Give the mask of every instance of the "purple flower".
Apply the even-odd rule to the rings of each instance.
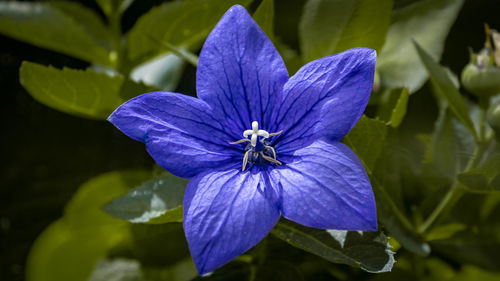
[[[214,270],[250,249],[267,235],[282,215],[288,219],[309,227],[332,229],[372,231],[377,229],[375,202],[369,180],[360,160],[348,147],[339,142],[354,126],[364,111],[372,88],[376,55],[374,49],[358,48],[310,62],[290,78],[282,59],[270,41],[242,6],[233,6],[226,13],[208,37],[201,52],[197,72],[197,98],[170,92],[154,92],[139,96],[123,104],[109,117],[109,121],[131,138],[145,143],[147,150],[157,163],[172,174],[190,179],[184,198],[184,228],[192,257],[200,274]]]

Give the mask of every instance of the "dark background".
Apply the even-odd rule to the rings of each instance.
[[[25,260],[32,243],[46,226],[61,216],[65,204],[80,185],[87,180],[99,174],[119,169],[140,168],[152,168],[153,162],[144,149],[142,143],[133,141],[122,134],[107,122],[90,120],[74,117],[49,108],[35,101],[19,84],[18,70],[23,60],[59,67],[86,68],[86,63],[60,54],[35,47],[0,35],[0,83],[1,95],[0,124],[2,134],[0,144],[0,280],[23,280]],[[484,42],[483,22],[489,23],[492,28],[500,29],[500,0],[467,0],[447,39],[442,63],[458,74],[468,61],[468,46],[479,52]],[[304,0],[276,0],[276,33],[287,43],[297,48],[296,27]],[[430,92],[424,90],[412,96],[408,115],[410,119],[413,112],[427,110],[430,120],[435,120],[436,113]],[[124,13],[123,30],[128,30],[140,15],[164,1],[156,0],[138,0]],[[187,67],[177,91],[194,94],[194,67]],[[396,8],[409,4],[415,0],[400,0],[395,3]],[[91,0],[78,1],[96,10],[98,6]],[[423,129],[431,129],[432,122],[423,123]]]

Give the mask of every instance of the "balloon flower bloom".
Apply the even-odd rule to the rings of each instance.
[[[290,78],[283,61],[274,46],[243,7],[236,5],[228,10],[207,38],[200,54],[196,77],[197,98],[170,92],[153,92],[138,96],[123,104],[109,117],[109,121],[129,137],[145,143],[147,151],[160,166],[175,175],[190,179],[184,197],[183,226],[192,257],[200,275],[215,270],[251,248],[267,235],[282,216],[287,219],[312,228],[369,231],[377,230],[376,209],[372,188],[362,163],[351,149],[339,142],[353,127],[361,116],[367,104],[373,84],[376,55],[374,49],[358,48],[309,62]]]

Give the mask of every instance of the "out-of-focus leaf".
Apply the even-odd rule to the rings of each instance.
[[[380,73],[381,77],[382,85],[387,88],[395,88],[408,87],[411,94],[421,87],[427,78],[427,73],[413,46],[412,39],[418,42],[436,59],[440,58],[443,51],[445,39],[465,0],[425,0],[413,3],[393,12],[392,20],[385,43],[377,60],[377,69]]]
[[[63,53],[86,61],[106,65],[110,64],[108,44],[104,39],[104,30],[102,22],[91,11],[76,3],[58,3],[53,5],[49,3],[11,2],[0,2],[0,33],[7,35],[19,40],[25,41],[34,45]],[[94,30],[98,28],[101,30]]]
[[[130,224],[132,235],[132,241],[127,245],[122,245],[122,251],[120,256],[139,260],[143,266],[160,267],[166,267],[171,266],[184,259],[189,257],[189,251],[182,225],[182,223],[166,223],[162,224]]]
[[[458,175],[458,178],[461,183],[465,185],[467,190],[475,192],[483,192],[487,193],[494,192],[500,192],[500,152],[493,152],[483,164],[476,168]]]
[[[408,88],[404,88],[401,92],[401,93],[397,102],[393,110],[392,111],[391,117],[389,123],[392,127],[397,128],[401,123],[403,119],[406,114],[406,112],[409,96]]]
[[[358,47],[366,47],[378,50],[382,47],[390,23],[393,0],[354,0],[350,1],[336,0],[310,0],[305,4],[304,11],[299,26],[299,36],[301,49],[304,61],[309,61],[344,51],[351,48]]]
[[[101,206],[110,200],[124,193],[131,187],[145,180],[151,173],[140,171],[127,171],[125,172],[113,172],[101,175],[90,180],[82,185],[71,201],[67,205],[63,218],[50,225],[37,239],[32,247],[27,262],[26,275],[27,281],[83,281],[88,279],[96,262],[104,257],[109,249],[131,238],[128,223],[108,216],[101,210]]]
[[[489,207],[489,211],[480,215],[478,214],[481,209],[487,202],[489,197],[498,196],[498,193],[489,195],[466,193],[456,204],[457,207],[453,209],[447,217],[448,223],[458,223],[467,226],[462,230],[454,233],[450,238],[439,240],[430,241],[433,251],[444,257],[463,264],[467,263],[476,265],[486,269],[499,271],[500,265],[500,261],[497,256],[500,251],[500,224],[498,218],[500,215],[500,207],[497,203],[496,206]]]
[[[250,279],[252,274],[251,265],[245,262],[234,261],[216,270],[212,273],[205,276],[198,276],[191,281],[236,281],[234,280],[243,281],[253,281]]]
[[[385,138],[387,135],[387,127],[385,123],[381,121],[371,119],[363,116],[349,134],[344,138],[344,142],[356,153],[363,163],[371,180],[377,205],[377,212],[378,218],[396,239],[406,248],[421,255],[425,255],[430,252],[430,248],[415,232],[405,215],[399,208],[386,189],[377,178],[373,171],[374,166],[383,149]]]
[[[23,86],[36,100],[50,107],[69,114],[95,119],[106,119],[123,101],[120,97],[120,88],[124,80],[123,76],[116,76],[112,77],[104,73],[98,73],[90,69],[84,70],[76,70],[67,68],[59,69],[28,62],[23,62],[20,71],[20,81]]]
[[[119,13],[123,13],[133,2],[135,0],[96,0],[96,1],[99,5],[103,11],[108,17],[114,13],[116,11]]]
[[[287,221],[281,221],[271,232],[276,236],[294,246],[319,256],[331,262],[347,264],[353,266],[358,266],[369,272],[377,273],[390,271],[395,261],[389,244],[385,235],[381,232],[365,232],[334,230],[324,230],[309,228]]]
[[[450,183],[454,180],[457,173],[463,169],[467,160],[460,156],[463,154],[467,154],[466,149],[461,142],[457,126],[450,111],[445,108],[440,110],[439,116],[435,124],[431,140],[425,144],[427,148],[425,152],[424,160],[421,166],[422,175],[425,183],[432,188],[440,187]]]
[[[273,42],[276,48],[283,59],[285,63],[290,76],[291,76],[296,73],[296,71],[300,69],[303,65],[302,59],[301,58],[296,50],[281,41],[280,38],[276,38]]]
[[[451,237],[456,233],[465,229],[466,225],[459,223],[448,223],[450,224],[441,225],[433,228],[426,236],[426,237],[428,241],[437,240],[447,239]]]
[[[429,72],[431,81],[434,87],[438,92],[437,94],[446,100],[450,108],[454,113],[455,115],[474,136],[476,136],[476,132],[468,110],[464,100],[445,69],[438,64],[427,51],[422,48],[416,41],[415,46],[419,56],[428,72]]]
[[[117,218],[127,220],[133,223],[150,223],[155,224],[173,222],[181,222],[183,213],[182,208],[183,198],[187,180],[168,174],[166,174],[145,183],[132,190],[125,195],[112,201],[104,206],[104,210],[109,214]]]
[[[178,262],[167,267],[147,267],[143,268],[143,273],[147,280],[162,281],[189,281],[193,279],[198,276],[198,273],[191,258],[189,257],[179,261]]]
[[[483,233],[483,229],[476,228],[468,228],[467,231],[460,231],[452,237],[447,239],[431,241],[432,249],[440,253],[445,255],[458,262],[475,264],[491,270],[498,270],[500,263],[497,257],[500,250],[500,237],[498,237],[498,227],[495,232]]]
[[[481,268],[465,264],[465,265],[461,266],[461,269],[459,273],[454,277],[453,281],[469,281],[473,280],[490,281],[495,281],[500,280],[500,273],[496,272],[492,272],[481,269]]]
[[[121,259],[114,259],[113,260],[105,259],[98,261],[88,281],[147,281],[144,277],[141,270],[141,266],[139,262],[135,260]]]
[[[257,9],[253,17],[254,19],[260,27],[271,40],[275,39],[274,38],[274,0],[263,0]]]
[[[134,61],[143,57],[150,57],[155,56],[165,50],[165,47],[157,43],[158,42],[166,42],[178,47],[189,47],[194,44],[198,44],[208,34],[228,8],[235,4],[241,4],[245,5],[249,4],[252,0],[192,0],[190,1],[181,1],[167,2],[152,9],[140,18],[128,34],[129,58]],[[157,41],[157,42],[151,42],[153,37]]]
[[[52,108],[69,114],[92,119],[106,119],[120,104],[129,99],[141,94],[158,90],[154,87],[149,87],[141,83],[137,83],[123,77],[117,73],[97,72],[90,68],[83,70],[76,70],[67,68],[59,69],[49,66],[45,66],[29,62],[23,62],[20,71],[20,82],[33,97],[40,102]]]
[[[137,82],[142,82],[147,85],[150,85],[165,91],[172,91],[176,89],[184,69],[185,63],[183,59],[172,53],[167,53],[157,58],[142,64],[133,69],[131,73],[131,78]]]
[[[358,122],[344,139],[345,143],[353,149],[368,169],[373,170],[375,164],[382,150],[387,133],[387,127],[385,123],[379,120],[371,119],[363,115]]]
[[[76,2],[66,1],[50,1],[50,6],[60,11],[77,22],[79,24],[92,36],[95,41],[108,50],[112,50],[111,36],[110,32],[108,28],[97,14],[91,10],[83,6]]]
[[[120,258],[110,259],[105,258],[101,260],[97,263],[91,276],[87,281],[190,281],[198,275],[191,258],[187,258],[167,267],[158,267],[142,266],[138,260]]]

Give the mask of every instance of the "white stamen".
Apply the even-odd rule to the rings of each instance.
[[[272,154],[272,157],[268,156],[261,150],[259,152],[255,152],[253,149],[245,148],[247,149],[244,155],[243,160],[242,171],[244,171],[248,163],[254,163],[255,160],[250,160],[249,157],[250,153],[255,153],[252,155],[257,155],[268,161],[277,165],[281,165],[282,163],[276,159],[276,153],[275,149],[271,146],[268,145],[263,141],[267,138],[281,134],[283,131],[276,132],[271,134],[264,130],[259,130],[258,121],[252,121],[252,130],[245,130],[243,133],[244,139],[239,140],[234,142],[229,142],[229,144],[238,144],[246,142],[251,142],[252,147],[256,147],[259,136],[262,139],[260,140],[264,147],[264,149],[270,150]],[[247,137],[250,136],[250,139]]]
[[[258,135],[256,134],[252,134],[251,139],[251,143],[253,147],[255,147],[257,143]]]
[[[263,130],[259,130],[259,125],[257,121],[253,121],[252,124],[252,129],[250,130],[246,130],[243,132],[243,136],[246,138],[249,136],[251,136],[251,143],[254,148],[257,145],[257,141],[259,136],[262,137],[261,142],[263,142],[263,140],[270,137],[270,135],[267,131]]]

